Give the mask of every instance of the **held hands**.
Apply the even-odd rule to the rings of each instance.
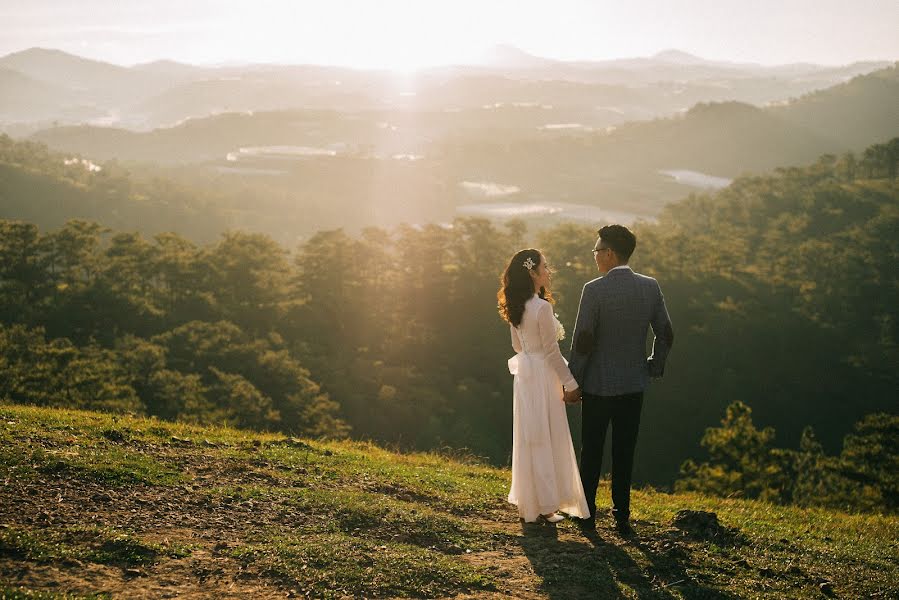
[[[580,388],[572,390],[565,390],[563,386],[563,401],[567,404],[576,404],[582,400]]]

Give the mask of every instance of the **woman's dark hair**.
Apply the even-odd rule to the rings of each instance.
[[[523,316],[525,303],[534,295],[534,285],[528,271],[538,268],[541,260],[541,252],[536,249],[525,249],[516,253],[511,259],[503,273],[500,280],[501,285],[497,293],[498,305],[498,311],[501,317],[515,327],[519,326]],[[541,287],[539,293],[539,297],[552,303],[553,299],[549,291]],[[534,265],[532,269],[528,269],[525,264],[530,258]]]
[[[627,263],[636,247],[636,236],[631,230],[622,225],[615,224],[606,226],[598,230],[599,237],[605,245],[611,248],[623,263]]]

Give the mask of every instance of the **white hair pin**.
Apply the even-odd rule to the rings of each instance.
[[[531,257],[529,257],[523,262],[523,266],[528,270],[531,270],[537,265]]]

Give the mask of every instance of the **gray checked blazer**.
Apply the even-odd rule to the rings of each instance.
[[[658,282],[653,278],[636,273],[628,267],[611,270],[604,276],[591,281],[584,286],[572,339],[569,366],[583,393],[601,396],[615,396],[643,391],[648,386],[650,378],[663,376],[666,357],[673,344],[673,332],[670,320]],[[653,330],[654,338],[651,356],[646,357],[646,340],[649,327]]]

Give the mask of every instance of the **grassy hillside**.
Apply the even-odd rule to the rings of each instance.
[[[899,519],[777,507],[754,502],[638,491],[634,499],[637,539],[623,540],[602,518],[596,534],[586,535],[570,522],[559,526],[519,524],[516,512],[503,502],[510,473],[433,454],[398,454],[364,443],[314,441],[92,413],[0,405],[0,598],[143,597],[385,597],[648,598],[740,598],[897,597],[899,568],[896,560]],[[677,516],[681,510],[715,511],[719,524]]]

